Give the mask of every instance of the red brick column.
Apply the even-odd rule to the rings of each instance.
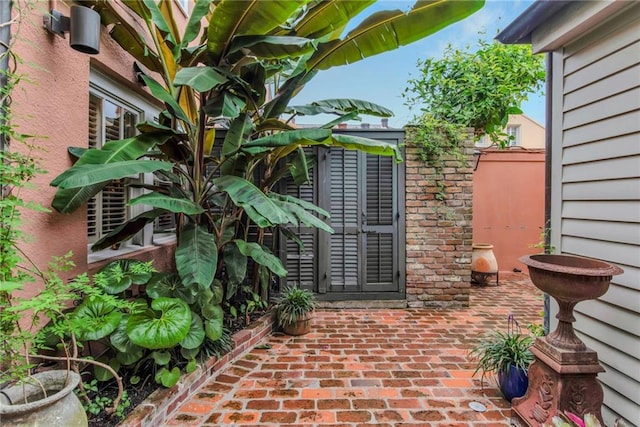
[[[453,155],[446,155],[435,165],[423,162],[418,155],[418,149],[411,144],[411,129],[407,127],[406,170],[406,296],[409,307],[432,307],[469,306],[471,250],[472,239],[473,144],[471,136],[462,148],[462,160]]]

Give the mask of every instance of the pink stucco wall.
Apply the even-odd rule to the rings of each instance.
[[[544,175],[545,167],[543,150],[531,150],[514,149],[502,151],[498,150],[484,150],[479,165],[473,176],[473,243],[489,243],[494,245],[493,249],[500,271],[511,271],[516,268],[526,271],[526,267],[517,260],[523,255],[541,252],[539,248],[531,247],[541,240],[541,234],[544,223]]]
[[[13,108],[15,120],[21,132],[38,136],[30,142],[39,148],[34,152],[47,172],[34,180],[35,188],[23,193],[26,199],[35,201],[49,208],[55,191],[48,183],[71,165],[71,159],[67,152],[69,146],[87,146],[88,123],[87,118],[90,68],[95,66],[134,90],[146,94],[136,83],[133,68],[133,58],[125,52],[109,37],[106,28],[102,27],[100,55],[90,56],[76,51],[70,48],[68,40],[48,33],[42,26],[42,17],[46,12],[47,2],[36,2],[36,9],[22,26],[16,51],[25,63],[19,69],[32,83],[23,82],[13,95]],[[60,256],[72,250],[77,267],[74,273],[96,270],[96,266],[87,265],[87,237],[86,210],[82,208],[71,214],[25,212],[25,231],[31,236],[29,242],[23,245],[23,250],[41,268],[46,266],[52,256]],[[171,245],[144,249],[144,257],[158,259],[161,266],[171,265]],[[57,9],[68,16],[70,7],[62,2],[57,2]],[[177,11],[176,16],[181,27],[185,24],[185,17]],[[27,293],[36,292],[33,288]]]

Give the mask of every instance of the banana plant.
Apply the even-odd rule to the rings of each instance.
[[[263,244],[264,229],[303,224],[332,232],[331,228],[321,219],[329,214],[318,206],[275,192],[277,181],[291,177],[299,184],[308,180],[312,162],[303,149],[310,146],[341,147],[402,159],[398,147],[369,139],[331,133],[331,127],[362,114],[387,117],[393,113],[380,105],[353,99],[327,99],[305,106],[289,106],[290,101],[318,71],[348,64],[415,42],[477,11],[484,1],[420,0],[408,11],[390,10],[373,13],[343,37],[346,26],[374,1],[327,0],[323,1],[301,0],[274,1],[196,0],[183,32],[173,19],[172,0],[124,0],[117,2],[102,0],[86,0],[79,2],[96,9],[113,39],[134,57],[144,72],[142,78],[150,93],[165,105],[158,122],[140,123],[137,137],[106,143],[102,149],[71,150],[81,156],[75,164],[51,183],[58,188],[52,206],[62,213],[72,212],[99,192],[111,180],[151,171],[173,184],[168,188],[143,184],[148,193],[130,201],[129,205],[144,204],[153,208],[119,226],[92,246],[97,251],[129,238],[160,215],[169,212],[177,217],[176,267],[180,280],[190,296],[216,294],[219,285],[226,299],[246,276],[248,260],[253,260],[263,287],[270,273],[280,276],[287,274],[282,262]],[[289,124],[294,115],[332,113],[337,118],[316,129],[296,129]],[[200,306],[198,317],[211,320]],[[224,128],[224,138],[215,136]]]

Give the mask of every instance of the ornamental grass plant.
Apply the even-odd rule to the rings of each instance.
[[[277,304],[277,312],[278,324],[282,327],[294,325],[300,319],[305,318],[307,314],[312,312],[315,308],[315,297],[313,293],[308,290],[293,286],[291,287],[286,287],[283,292],[281,298]]]

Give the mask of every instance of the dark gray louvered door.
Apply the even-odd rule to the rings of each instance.
[[[312,289],[319,294],[321,299],[332,300],[377,299],[403,299],[405,275],[404,234],[404,217],[400,214],[404,209],[404,169],[390,157],[381,157],[339,148],[317,148],[317,162],[311,184],[299,187],[290,182],[286,186],[286,193],[314,203],[328,211],[331,215],[330,224],[335,232],[331,234],[315,229],[303,227],[292,229],[304,244],[304,251],[292,239],[281,236],[281,256],[289,273],[285,281],[290,285],[295,283],[304,288]],[[339,132],[400,144],[404,135],[402,131],[348,131]]]
[[[360,192],[366,196],[366,200],[363,204],[365,210],[362,215],[362,237],[364,241],[364,266],[363,283],[365,292],[398,291],[398,270],[397,259],[394,255],[398,250],[395,237],[396,233],[396,212],[394,200],[394,184],[397,180],[396,175],[397,168],[393,168],[393,158],[367,155],[364,160],[366,165],[365,178],[364,182],[367,188]]]

